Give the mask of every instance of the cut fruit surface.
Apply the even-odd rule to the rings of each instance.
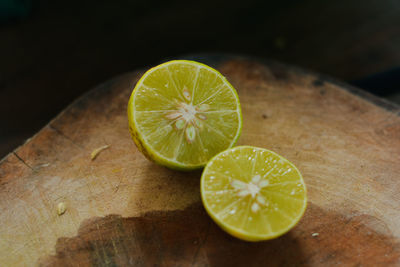
[[[295,226],[305,212],[307,201],[306,188],[302,176],[296,167],[286,159],[275,153],[265,149],[248,146],[239,146],[220,153],[210,160],[203,172],[201,179],[201,196],[205,209],[215,222],[225,231],[238,238],[249,241],[259,241],[275,238],[285,233]]]
[[[224,150],[233,146],[239,137],[242,125],[242,116],[238,96],[234,88],[218,71],[198,62],[182,60],[175,60],[156,66],[145,73],[135,86],[128,104],[128,116],[130,129],[133,139],[140,150],[150,159],[160,164],[174,169],[189,170],[203,167],[211,157]]]

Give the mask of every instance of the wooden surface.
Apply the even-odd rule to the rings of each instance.
[[[233,238],[221,231],[207,216],[200,203],[199,188],[200,172],[188,173],[169,170],[151,163],[139,153],[130,138],[126,115],[126,105],[133,86],[143,72],[133,72],[108,81],[75,102],[21,147],[2,160],[0,167],[0,266],[36,265],[51,266],[84,266],[94,265],[109,266],[267,266],[303,265],[308,266],[394,266],[400,264],[400,127],[399,108],[366,95],[360,96],[358,91],[320,76],[271,62],[264,64],[245,59],[199,58],[205,63],[212,64],[222,72],[238,91],[242,105],[244,121],[242,136],[238,143],[268,148],[291,160],[303,174],[308,190],[309,199],[308,208],[300,224],[287,234],[275,240],[259,243],[247,243]],[[110,145],[93,162],[90,158],[91,151],[105,145]],[[63,215],[57,215],[57,205],[63,201],[68,208]]]

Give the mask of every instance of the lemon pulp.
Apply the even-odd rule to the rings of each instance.
[[[160,164],[174,169],[189,170],[203,167],[211,157],[220,152],[233,146],[239,137],[242,125],[242,116],[238,96],[234,88],[218,71],[198,62],[182,60],[176,60],[162,64],[147,71],[137,83],[130,98],[128,106],[128,116],[130,129],[133,139],[140,150],[150,159]]]
[[[238,238],[249,241],[257,241],[275,238],[285,233],[295,226],[302,216],[306,208],[307,201],[306,188],[302,176],[296,167],[286,159],[271,151],[265,149],[248,146],[239,146],[222,152],[209,161],[203,172],[201,179],[201,196],[205,209],[214,221],[225,231]]]

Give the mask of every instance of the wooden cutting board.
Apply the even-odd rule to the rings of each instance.
[[[306,213],[300,223],[289,233],[275,240],[257,243],[249,243],[235,239],[224,233],[209,219],[201,205],[199,191],[199,179],[201,172],[177,172],[155,165],[140,154],[130,138],[126,114],[126,106],[132,89],[143,71],[129,73],[106,82],[76,101],[22,146],[2,160],[0,166],[0,266],[99,266],[285,266],[290,265],[325,266],[381,266],[400,265],[400,125],[399,108],[341,83],[298,69],[271,62],[261,63],[248,59],[227,57],[205,57],[196,59],[218,68],[238,91],[243,109],[244,125],[239,144],[253,145],[273,150],[292,161],[302,172],[308,188],[309,201]],[[90,155],[92,151],[105,145],[110,145],[92,161]],[[64,202],[67,208],[63,215],[57,215],[57,204]]]

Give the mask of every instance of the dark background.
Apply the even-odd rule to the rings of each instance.
[[[320,72],[352,83],[379,95],[399,102],[400,30],[400,0],[346,0],[324,1],[319,0],[273,1],[260,0],[232,1],[207,0],[197,1],[178,0],[162,1],[143,1],[127,0],[117,1],[87,0],[53,1],[47,0],[0,0],[0,158],[22,143],[36,132],[77,97],[98,84],[116,75],[136,69],[154,65],[163,60],[195,53],[235,53],[276,60]]]

